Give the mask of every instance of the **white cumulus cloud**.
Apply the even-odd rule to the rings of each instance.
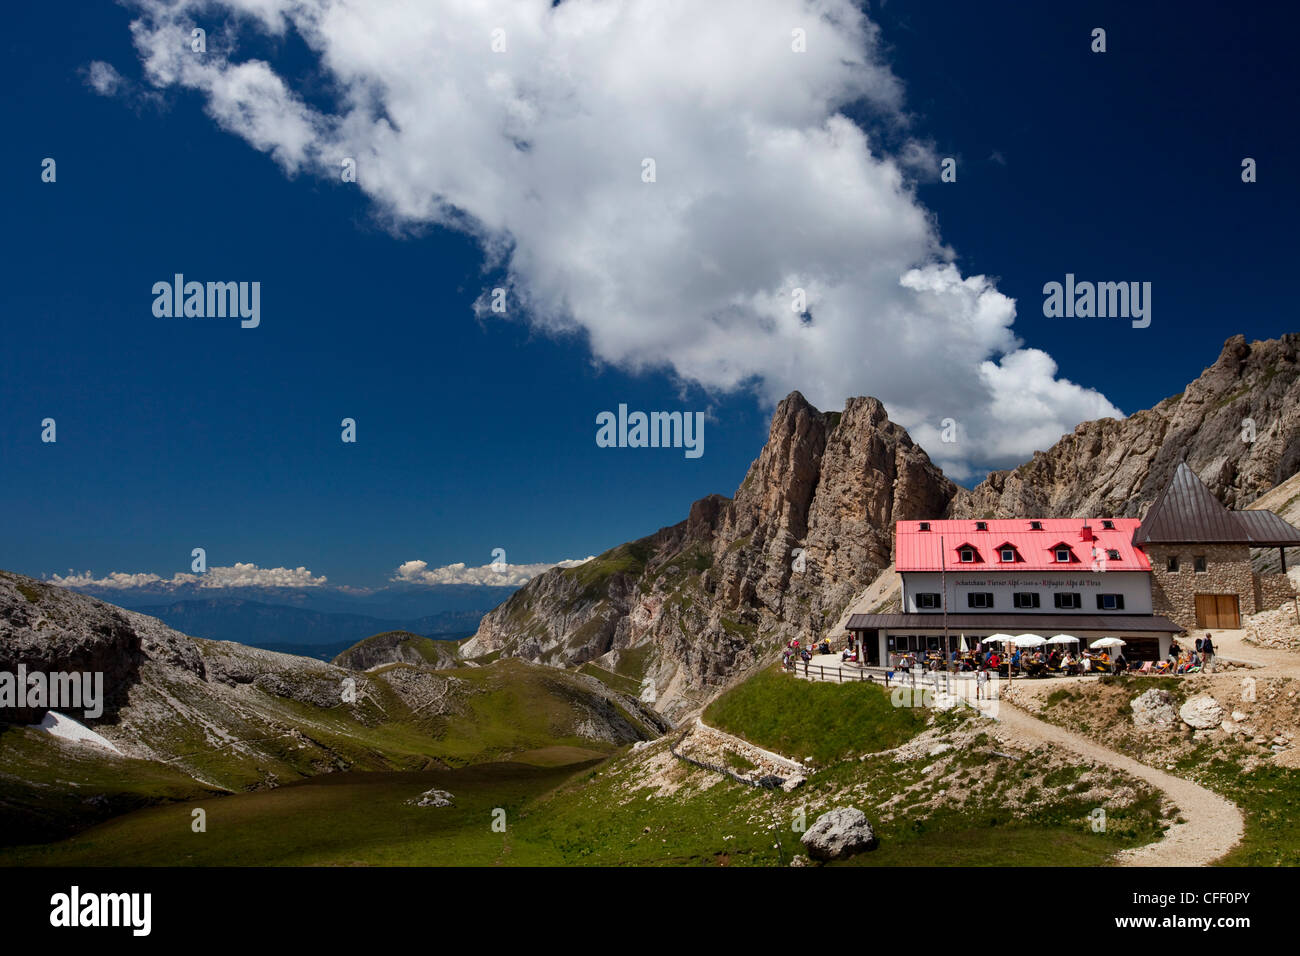
[[[1122,413],[1095,390],[1059,378],[1051,356],[1025,348],[1013,331],[1016,307],[986,276],[963,276],[912,186],[912,175],[936,165],[928,143],[908,137],[902,86],[882,54],[877,29],[852,0],[490,0],[413,3],[398,0],[137,0],[132,33],[150,84],[199,91],[214,122],[272,156],[290,176],[305,172],[338,181],[343,158],[356,159],[357,182],[382,216],[398,227],[430,223],[468,232],[481,242],[488,264],[505,271],[510,315],[549,331],[580,331],[597,359],[632,371],[663,370],[714,392],[748,388],[769,404],[796,387],[822,408],[837,408],[850,394],[875,394],[956,477],[1018,461],[1086,418]],[[310,102],[272,62],[239,58],[232,38],[195,55],[188,36],[198,22],[281,38],[294,30],[315,54],[326,83],[314,82]],[[890,153],[844,113],[859,106],[904,141]],[[944,418],[956,419],[955,442],[937,441]],[[796,290],[805,290],[808,315],[794,311]],[[806,35],[806,53],[791,49],[796,29]],[[654,160],[655,182],[643,182],[644,161]]]
[[[575,567],[593,559],[589,557],[584,559],[567,559],[555,563],[511,564],[503,562],[472,567],[460,562],[430,569],[424,560],[412,560],[402,563],[394,572],[392,580],[404,582],[431,585],[449,585],[453,584],[519,587],[538,575],[555,567]]]
[[[54,585],[72,588],[96,588],[126,590],[140,588],[168,589],[193,584],[201,588],[276,587],[300,588],[320,586],[326,583],[327,577],[314,575],[306,568],[260,568],[254,563],[237,563],[228,567],[211,567],[203,574],[177,573],[168,578],[152,573],[111,572],[98,578],[90,571],[75,573],[71,571],[66,576],[55,574],[49,578]]]

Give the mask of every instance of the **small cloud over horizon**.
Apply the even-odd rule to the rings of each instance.
[[[434,585],[450,585],[454,584],[511,587],[521,586],[544,572],[557,567],[566,568],[578,566],[592,560],[594,555],[583,559],[566,559],[555,563],[509,564],[503,562],[472,567],[461,562],[430,569],[426,561],[420,560],[406,561],[395,570],[391,580],[397,582]]]

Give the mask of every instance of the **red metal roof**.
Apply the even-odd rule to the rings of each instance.
[[[990,519],[984,522],[988,530],[976,530],[976,520],[899,521],[896,525],[896,567],[899,572],[941,571],[941,538],[948,570],[969,570],[975,566],[982,572],[1007,571],[1092,571],[1094,545],[1105,560],[1105,570],[1151,571],[1147,555],[1133,545],[1133,535],[1141,523],[1135,518],[1091,519],[1045,519]],[[1075,559],[1067,565],[1055,561],[1054,547],[1060,543],[1069,544]],[[974,564],[960,562],[958,550],[967,543],[977,550],[979,560]],[[999,549],[1004,543],[1013,546],[1021,560],[1009,564],[1001,561]],[[1037,521],[1042,530],[1031,530],[1031,521]],[[1107,557],[1107,551],[1118,551],[1118,558]],[[1103,521],[1110,521],[1114,528],[1104,529]],[[920,531],[921,524],[928,524],[930,531]]]

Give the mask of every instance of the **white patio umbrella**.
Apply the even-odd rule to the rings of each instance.
[[[1016,646],[1025,647],[1033,647],[1042,645],[1048,643],[1048,640],[1038,635],[1025,633],[1017,636],[1013,639]]]
[[[967,642],[963,632],[960,639],[959,649],[961,653],[967,653],[969,650]]]
[[[985,637],[980,640],[985,643],[993,643],[1014,642],[1015,639],[1010,634],[998,633]]]
[[[1105,637],[1093,642],[1088,646],[1093,649],[1100,648],[1123,646],[1126,642],[1124,640],[1116,637]]]
[[[1061,644],[1072,643],[1076,644],[1080,643],[1080,639],[1073,636],[1062,634],[1058,634],[1047,640],[1047,644]]]

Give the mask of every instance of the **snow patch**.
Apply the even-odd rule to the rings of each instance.
[[[120,750],[104,737],[71,718],[54,711],[48,711],[40,723],[28,726],[43,730],[66,741],[86,743],[102,747],[120,756],[124,756]]]

